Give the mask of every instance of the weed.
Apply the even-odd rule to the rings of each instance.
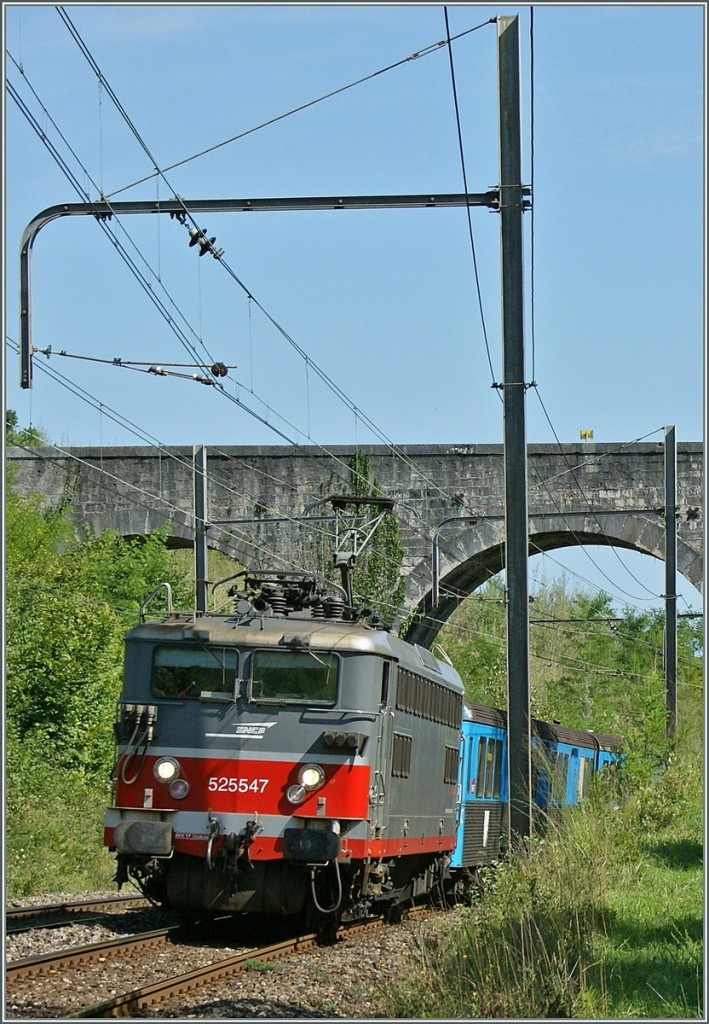
[[[247,970],[258,972],[275,972],[283,970],[284,966],[281,962],[275,962],[265,961],[258,959],[249,959],[245,961],[245,966]]]

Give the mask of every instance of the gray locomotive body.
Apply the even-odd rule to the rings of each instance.
[[[376,624],[346,618],[341,602],[298,598],[299,588],[266,587],[252,600],[240,599],[233,615],[175,614],[135,626],[126,637],[124,684],[119,704],[113,802],[105,817],[105,844],[117,853],[119,884],[132,878],[150,898],[182,911],[347,917],[392,910],[405,900],[430,890],[445,877],[456,842],[456,789],[464,687],[455,671],[426,650],[404,642]]]

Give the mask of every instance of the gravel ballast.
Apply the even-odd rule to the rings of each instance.
[[[187,1019],[296,1018],[368,1019],[388,1017],[383,995],[393,982],[400,983],[403,972],[416,971],[422,939],[447,927],[459,914],[458,910],[417,921],[405,921],[368,934],[348,937],[329,947],[321,947],[270,963],[255,962],[247,969],[144,1012],[146,1016]],[[98,967],[101,991],[96,994],[96,967],[83,981],[73,968],[62,972],[62,976],[34,978],[31,988],[31,1004],[26,1000],[13,1004],[12,993],[5,995],[5,1018],[42,1019],[61,1017],[68,988],[78,1005],[87,1006],[107,997],[225,958],[245,948],[235,940],[227,946],[225,936],[208,941],[170,946],[168,950],[154,951]],[[5,936],[7,961],[118,937],[136,931],[160,928],[172,923],[169,916],[154,908],[116,913],[109,919]],[[51,894],[8,902],[8,907],[37,905],[116,895],[112,893]]]

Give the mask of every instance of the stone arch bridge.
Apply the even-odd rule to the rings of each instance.
[[[339,446],[328,449],[313,446],[207,447],[207,541],[250,568],[317,568],[314,553],[317,538],[332,534],[332,520],[312,518],[333,514],[323,500],[329,495],[349,493],[355,457],[380,495],[395,499],[406,594],[394,620],[396,628],[413,612],[420,613],[409,637],[427,646],[461,600],[504,566],[504,473],[502,445],[457,445],[423,446]],[[664,442],[659,443],[528,445],[529,533],[531,554],[574,545],[610,544],[664,559]],[[15,485],[21,493],[39,492],[49,503],[70,502],[78,530],[115,529],[126,536],[146,535],[168,521],[174,545],[191,545],[195,537],[193,447],[92,447],[66,448],[7,448],[6,455],[15,468]],[[689,442],[677,444],[677,570],[701,591],[703,578],[703,445]],[[440,591],[434,601],[432,561],[436,553]]]

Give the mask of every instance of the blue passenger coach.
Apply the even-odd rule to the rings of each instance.
[[[508,764],[507,716],[505,712],[466,700],[463,711],[457,802],[457,840],[450,867],[454,871],[488,864],[499,858],[501,836],[507,832]],[[619,760],[621,742],[619,737],[563,727],[558,724],[533,720],[531,725],[532,739],[532,790],[534,803],[550,812],[562,806],[575,804],[589,794],[593,774],[606,765]]]
[[[617,762],[620,757],[620,737],[565,727],[556,722],[551,724],[534,720],[532,727],[532,746],[533,790],[535,803],[551,812],[563,806],[574,805],[589,795],[593,775],[607,765]]]
[[[508,796],[507,771],[507,725],[505,712],[466,700],[464,704],[457,801],[458,813],[457,842],[450,869],[488,864],[498,858],[500,850],[500,838],[504,826],[503,817]]]

